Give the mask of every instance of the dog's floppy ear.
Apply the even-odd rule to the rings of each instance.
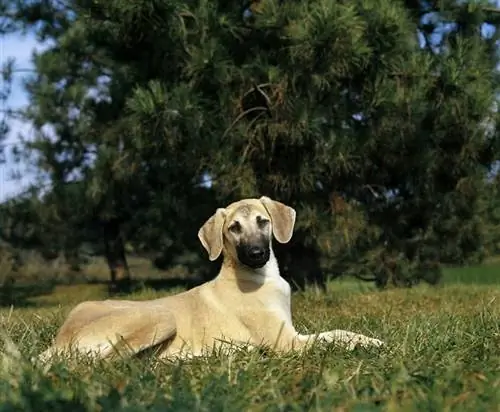
[[[200,229],[198,233],[198,237],[204,248],[208,251],[210,262],[215,260],[221,255],[223,244],[223,227],[225,219],[225,209],[219,208],[214,215],[209,218]]]
[[[271,217],[274,238],[280,243],[288,243],[292,237],[296,216],[296,211],[292,208],[282,203],[273,200],[268,197],[264,196],[260,198],[260,200]]]

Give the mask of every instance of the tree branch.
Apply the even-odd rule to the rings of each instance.
[[[250,113],[257,111],[268,111],[268,107],[259,106],[247,110],[241,113],[232,123],[229,127],[224,133],[222,137],[224,138],[234,127],[243,117]]]

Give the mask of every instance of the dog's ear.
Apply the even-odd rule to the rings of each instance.
[[[296,211],[292,208],[282,203],[273,200],[268,197],[264,196],[260,198],[260,200],[271,217],[274,238],[280,243],[288,243],[292,237],[296,216]]]
[[[225,209],[219,208],[214,215],[210,217],[200,229],[198,233],[198,237],[206,251],[208,252],[210,261],[216,260],[221,254],[223,246],[223,227],[225,219]]]

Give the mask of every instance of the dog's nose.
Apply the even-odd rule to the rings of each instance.
[[[260,247],[252,247],[248,249],[248,255],[250,259],[254,260],[258,260],[263,258],[265,254],[265,249]]]

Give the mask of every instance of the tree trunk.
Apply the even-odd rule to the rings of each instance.
[[[297,239],[292,238],[289,244],[282,245],[277,242],[273,242],[273,247],[280,266],[280,271],[283,277],[291,284],[292,290],[301,291],[305,289],[306,285],[311,285],[317,287],[322,291],[326,291],[326,277],[320,265],[320,260],[318,252],[312,247],[305,247],[299,235]]]
[[[103,223],[103,234],[105,254],[111,277],[111,280],[109,289],[111,293],[124,292],[128,292],[130,289],[131,276],[125,253],[125,248],[120,223],[114,219]]]

